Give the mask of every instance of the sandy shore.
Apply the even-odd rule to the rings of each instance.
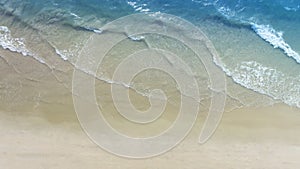
[[[203,94],[204,98],[203,108],[188,136],[177,146],[164,154],[151,158],[138,160],[119,157],[102,149],[93,142],[82,129],[75,113],[72,97],[72,78],[76,57],[72,57],[67,61],[62,60],[53,46],[59,46],[63,49],[68,49],[79,41],[83,43],[91,32],[77,31],[70,27],[61,30],[59,26],[47,25],[45,31],[53,28],[55,36],[51,34],[42,36],[36,31],[27,26],[15,24],[15,20],[7,16],[1,16],[3,24],[9,25],[14,37],[23,37],[27,40],[26,47],[41,56],[42,62],[30,56],[26,56],[0,48],[0,169],[296,169],[300,167],[300,109],[276,102],[267,97],[241,87],[231,80],[227,81],[230,98],[227,102],[226,111],[218,128],[212,137],[204,144],[198,144],[198,138],[206,117],[210,97],[208,92]],[[234,30],[231,26],[227,27],[222,23],[215,25],[209,22],[204,24],[203,30],[213,37],[209,37],[216,45],[216,49],[228,58],[228,63],[235,59],[232,55],[240,56],[242,62],[246,56],[249,60],[253,60],[252,56],[266,55],[268,57],[258,57],[264,63],[263,59],[280,55],[290,61],[281,51],[275,49],[256,35],[247,29]],[[104,114],[110,124],[125,134],[136,136],[151,136],[169,127],[176,117],[175,108],[179,107],[178,97],[174,91],[173,104],[167,104],[166,112],[156,122],[138,127],[138,125],[130,123],[116,112],[110,99],[110,82],[97,81],[95,92],[100,96],[97,101],[102,103]],[[148,44],[129,40],[128,44],[121,53],[125,54],[138,49],[148,48]],[[114,58],[103,63],[111,71],[123,57],[113,51],[106,56]],[[136,106],[144,110],[149,106],[149,102],[143,96],[131,94]],[[201,68],[199,78],[205,80],[206,74],[201,75]],[[284,63],[275,59],[271,61],[280,64]],[[170,83],[165,83],[166,88],[170,89]],[[115,45],[116,49],[123,49],[122,46]],[[191,63],[197,64],[197,71],[200,66],[191,59]],[[219,43],[220,38],[227,38]],[[287,72],[298,72],[288,69]],[[74,34],[67,32],[72,30]],[[152,83],[160,86],[162,84]],[[186,53],[187,49],[181,52]],[[235,44],[235,48],[230,49]],[[205,92],[207,86],[203,88]]]
[[[260,108],[245,108],[225,113],[222,121],[216,133],[208,142],[203,145],[197,144],[197,140],[198,134],[203,123],[203,116],[199,116],[198,120],[192,131],[186,139],[174,149],[167,153],[157,157],[143,160],[134,160],[117,157],[104,151],[95,145],[85,134],[81,129],[79,123],[75,120],[58,123],[52,123],[44,117],[37,114],[29,113],[25,115],[12,112],[0,112],[0,119],[0,166],[4,166],[8,169],[19,169],[27,168],[36,169],[45,168],[58,169],[67,168],[78,169],[85,168],[94,169],[98,168],[113,169],[120,168],[124,169],[145,168],[160,168],[197,169],[201,168],[210,169],[215,169],[219,168],[228,169],[252,168],[277,169],[289,169],[296,168],[300,166],[299,158],[300,154],[300,110],[289,107],[285,105],[278,104],[270,107]]]
[[[91,169],[156,169],[197,169],[201,168],[210,169],[292,169],[300,167],[300,109],[292,108],[286,105],[281,104],[260,108],[248,107],[226,112],[217,131],[209,141],[202,145],[198,144],[198,138],[206,114],[200,114],[195,125],[187,138],[171,151],[157,157],[140,160],[121,158],[104,151],[93,143],[82,130],[76,116],[73,106],[70,90],[71,84],[72,67],[68,64],[63,62],[57,62],[56,69],[49,71],[49,67],[42,65],[29,57],[25,57],[0,49],[0,70],[0,86],[1,98],[0,107],[0,166],[6,169],[80,169],[84,168]],[[120,124],[119,118],[112,118],[115,124]]]

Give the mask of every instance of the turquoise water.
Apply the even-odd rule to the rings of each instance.
[[[48,64],[51,59],[41,51],[40,42],[45,40],[61,59],[74,64],[81,49],[91,34],[101,34],[101,27],[107,23],[123,16],[135,13],[142,13],[159,12],[171,14],[185,19],[202,29],[215,46],[221,58],[220,62],[216,63],[233,82],[247,89],[267,96],[290,105],[300,107],[300,29],[300,1],[292,0],[238,0],[234,1],[222,0],[135,0],[128,1],[124,0],[67,0],[63,1],[53,0],[43,0],[39,1],[31,0],[0,0],[0,44],[3,48],[28,56],[32,56],[43,64]],[[238,90],[232,89],[227,92],[232,96],[243,100]],[[249,101],[244,98],[244,102]]]

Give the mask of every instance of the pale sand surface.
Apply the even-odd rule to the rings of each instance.
[[[0,80],[0,154],[0,169],[86,169],[187,169],[294,169],[300,167],[300,109],[292,108],[286,105],[278,104],[262,108],[244,108],[225,113],[220,125],[213,137],[202,146],[197,143],[199,134],[206,115],[201,112],[192,131],[184,141],[172,150],[160,156],[148,159],[136,160],[121,158],[106,152],[94,144],[82,130],[78,121],[73,107],[71,93],[70,94],[72,67],[68,64],[63,62],[55,61],[56,69],[51,71],[48,67],[39,63],[29,57],[25,57],[0,49]],[[114,124],[121,124],[120,119],[112,117]],[[126,128],[126,123],[122,123],[119,127]],[[134,134],[140,134],[139,129]]]
[[[26,168],[35,169],[41,169],[45,168],[54,169],[80,169],[84,168],[91,169],[115,169],[119,168],[126,169],[157,168],[162,169],[166,168],[191,169],[197,169],[201,168],[210,169],[276,169],[294,169],[300,167],[300,110],[280,104],[263,108],[245,108],[225,113],[222,121],[215,135],[206,143],[202,145],[197,144],[197,138],[200,130],[203,123],[204,115],[200,115],[197,122],[192,131],[186,139],[174,149],[167,153],[157,157],[141,160],[136,160],[121,158],[106,152],[95,145],[85,134],[81,129],[79,124],[75,119],[67,122],[53,123],[37,113],[25,113],[27,114],[0,112],[0,166],[6,169],[22,169]],[[53,118],[66,118],[61,115]],[[74,114],[70,113],[69,115],[71,119]]]

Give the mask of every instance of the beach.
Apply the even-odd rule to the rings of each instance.
[[[177,146],[167,153],[149,159],[129,159],[116,156],[100,148],[88,137],[81,127],[74,110],[71,92],[51,75],[37,83],[33,81],[31,85],[23,86],[22,90],[16,91],[15,95],[27,93],[28,98],[33,95],[36,100],[28,100],[24,102],[2,102],[0,134],[1,134],[0,145],[0,164],[6,168],[18,169],[25,168],[92,168],[146,168],[190,168],[206,168],[210,169],[221,168],[228,169],[237,168],[270,168],[274,169],[295,168],[300,165],[298,158],[300,154],[300,127],[299,123],[300,117],[300,110],[281,103],[259,107],[254,106],[238,108],[225,112],[220,124],[212,137],[204,144],[198,144],[199,134],[207,114],[202,111],[198,116],[196,122],[188,136]],[[7,72],[1,74],[2,77],[13,77],[17,76],[26,77],[20,73],[25,71],[19,68],[19,73],[1,59],[1,67],[6,67]],[[32,58],[21,57],[17,59],[22,65],[32,64],[35,70],[49,69],[46,66],[42,66]],[[125,132],[132,133],[130,124],[126,129],[126,123],[121,126]],[[145,128],[134,128],[134,133],[145,132]],[[113,124],[117,124],[123,121],[119,118],[114,118]],[[11,81],[5,85],[13,87],[17,82]],[[44,91],[40,96],[40,101],[37,97],[40,91]],[[9,51],[3,51],[2,55]],[[11,65],[15,64],[10,60]]]
[[[0,0],[0,168],[11,169],[83,169],[118,169],[200,169],[289,169],[300,168],[300,96],[299,37],[299,6],[296,2],[242,1],[238,2],[195,0],[184,2],[177,0],[161,4],[153,1],[93,1],[46,1],[42,3],[30,0],[14,2]],[[206,135],[213,131],[212,135],[203,143],[199,140],[200,134],[206,126]],[[151,141],[143,138],[154,138],[167,135]],[[142,140],[135,145],[131,140]],[[167,149],[154,151],[166,145]],[[127,141],[119,140],[126,137]]]
[[[1,158],[0,163],[7,168],[19,169],[24,168],[90,168],[164,168],[176,168],[180,169],[185,168],[207,168],[211,169],[220,168],[228,169],[235,168],[270,168],[274,169],[289,168],[294,168],[299,166],[299,123],[299,110],[294,109],[284,105],[281,104],[263,108],[246,108],[233,111],[224,114],[222,121],[216,132],[210,140],[204,144],[198,144],[198,138],[201,126],[203,125],[203,116],[199,117],[191,133],[180,144],[170,151],[162,155],[147,159],[139,159],[137,160],[118,157],[105,151],[93,143],[82,130],[78,122],[74,117],[74,112],[69,112],[69,115],[51,115],[46,118],[37,113],[1,112],[1,144],[0,153]],[[66,122],[66,116],[70,119]],[[62,111],[59,113],[66,113],[66,111]],[[56,119],[55,123],[52,119]]]

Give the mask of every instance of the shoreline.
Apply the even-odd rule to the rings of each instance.
[[[228,82],[231,91],[237,99],[230,98],[227,103],[227,109],[218,128],[213,136],[203,145],[198,145],[198,138],[206,116],[205,114],[209,99],[204,100],[204,105],[191,132],[177,147],[162,155],[150,159],[136,160],[121,158],[106,152],[91,141],[81,128],[74,110],[71,89],[73,67],[59,58],[52,48],[45,47],[42,52],[49,63],[56,68],[52,70],[30,57],[26,57],[0,48],[0,63],[2,72],[0,74],[0,100],[0,166],[16,169],[27,168],[49,168],[53,169],[70,168],[74,169],[91,168],[101,168],[110,169],[123,168],[133,169],[148,168],[197,169],[201,168],[212,169],[220,169],[261,168],[268,169],[297,168],[300,164],[299,160],[300,152],[300,110],[281,103],[276,103],[266,96],[251,91],[236,84],[232,81]],[[140,134],[146,131],[146,127],[138,128],[134,131],[126,131],[135,127],[123,122],[120,117],[108,114],[109,121],[114,121],[114,126],[129,134]],[[175,115],[169,115],[160,121],[160,125],[151,131],[147,131],[145,135],[158,131],[161,126],[169,126]],[[140,102],[136,106],[146,107],[141,97],[134,98]],[[104,100],[109,111],[111,102]],[[99,89],[107,89],[106,83]],[[265,45],[260,47],[268,46],[269,50],[273,50],[272,46]],[[245,104],[249,107],[237,108]],[[168,111],[174,113],[172,106]],[[274,105],[261,106],[267,103]],[[230,50],[226,56],[231,56]]]

